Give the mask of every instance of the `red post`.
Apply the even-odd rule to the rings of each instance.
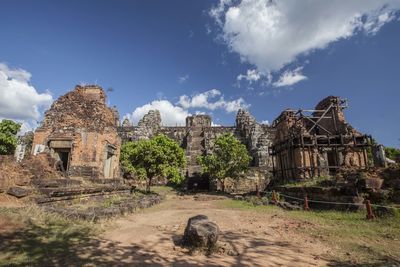
[[[365,201],[367,212],[366,218],[369,220],[370,219],[374,219],[375,217],[372,211],[372,209],[370,201],[371,200],[367,200]]]
[[[272,191],[272,202],[275,204],[277,204],[277,200],[275,191]]]
[[[309,211],[310,209],[308,203],[308,201],[307,194],[304,198],[304,203],[303,208],[305,211]]]
[[[259,199],[260,197],[260,193],[258,185],[256,185],[256,195]]]

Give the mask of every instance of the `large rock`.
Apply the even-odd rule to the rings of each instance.
[[[187,246],[193,249],[198,249],[210,251],[215,248],[218,240],[220,231],[218,225],[210,221],[207,216],[203,215],[196,215],[198,216],[191,217],[188,221],[187,225],[185,229],[183,240],[183,245]]]
[[[7,194],[14,196],[18,198],[24,197],[30,194],[31,192],[30,190],[19,187],[10,187],[7,192]]]

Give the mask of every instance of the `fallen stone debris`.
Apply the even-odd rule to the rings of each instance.
[[[59,205],[53,203],[49,205],[43,205],[42,207],[45,211],[59,214],[71,219],[80,219],[92,221],[97,221],[102,219],[106,219],[117,216],[129,214],[141,209],[148,208],[161,202],[162,201],[162,197],[156,194],[151,194],[139,196],[132,196],[127,194],[118,196],[116,200],[112,198],[118,195],[115,195],[111,196],[103,196],[97,199],[92,199],[89,203],[88,201],[81,207],[76,205],[74,206],[69,206],[64,203]],[[101,203],[103,205],[95,205]]]

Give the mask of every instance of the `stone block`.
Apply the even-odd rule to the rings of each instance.
[[[27,196],[31,193],[31,190],[26,189],[21,187],[11,187],[7,190],[7,194],[17,197],[17,198],[21,198]]]
[[[191,217],[188,221],[187,225],[185,229],[183,240],[183,244],[191,248],[210,251],[215,248],[216,248],[216,244],[218,240],[220,232],[218,225],[210,221],[207,216],[203,215],[196,215],[198,216]]]

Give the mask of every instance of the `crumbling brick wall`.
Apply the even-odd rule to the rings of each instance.
[[[362,134],[357,131],[346,121],[343,110],[347,106],[345,101],[337,97],[329,96],[317,104],[314,110],[285,110],[281,114],[273,123],[276,133],[273,143],[272,150],[274,157],[274,170],[275,178],[288,180],[308,178],[318,176],[325,176],[336,173],[341,167],[364,168],[368,168],[368,162],[366,149],[370,146],[370,137]],[[311,111],[311,115],[304,114]]]
[[[98,86],[76,86],[75,89],[62,96],[52,104],[51,108],[45,113],[45,117],[43,123],[35,132],[34,136],[32,153],[37,152],[38,148],[43,148],[56,158],[60,158],[60,153],[68,154],[68,159],[62,159],[69,162],[66,167],[67,171],[70,175],[74,175],[105,178],[113,178],[119,176],[119,165],[120,147],[121,141],[117,131],[117,122],[120,119],[115,117],[117,113],[106,105],[106,97],[102,88]]]

